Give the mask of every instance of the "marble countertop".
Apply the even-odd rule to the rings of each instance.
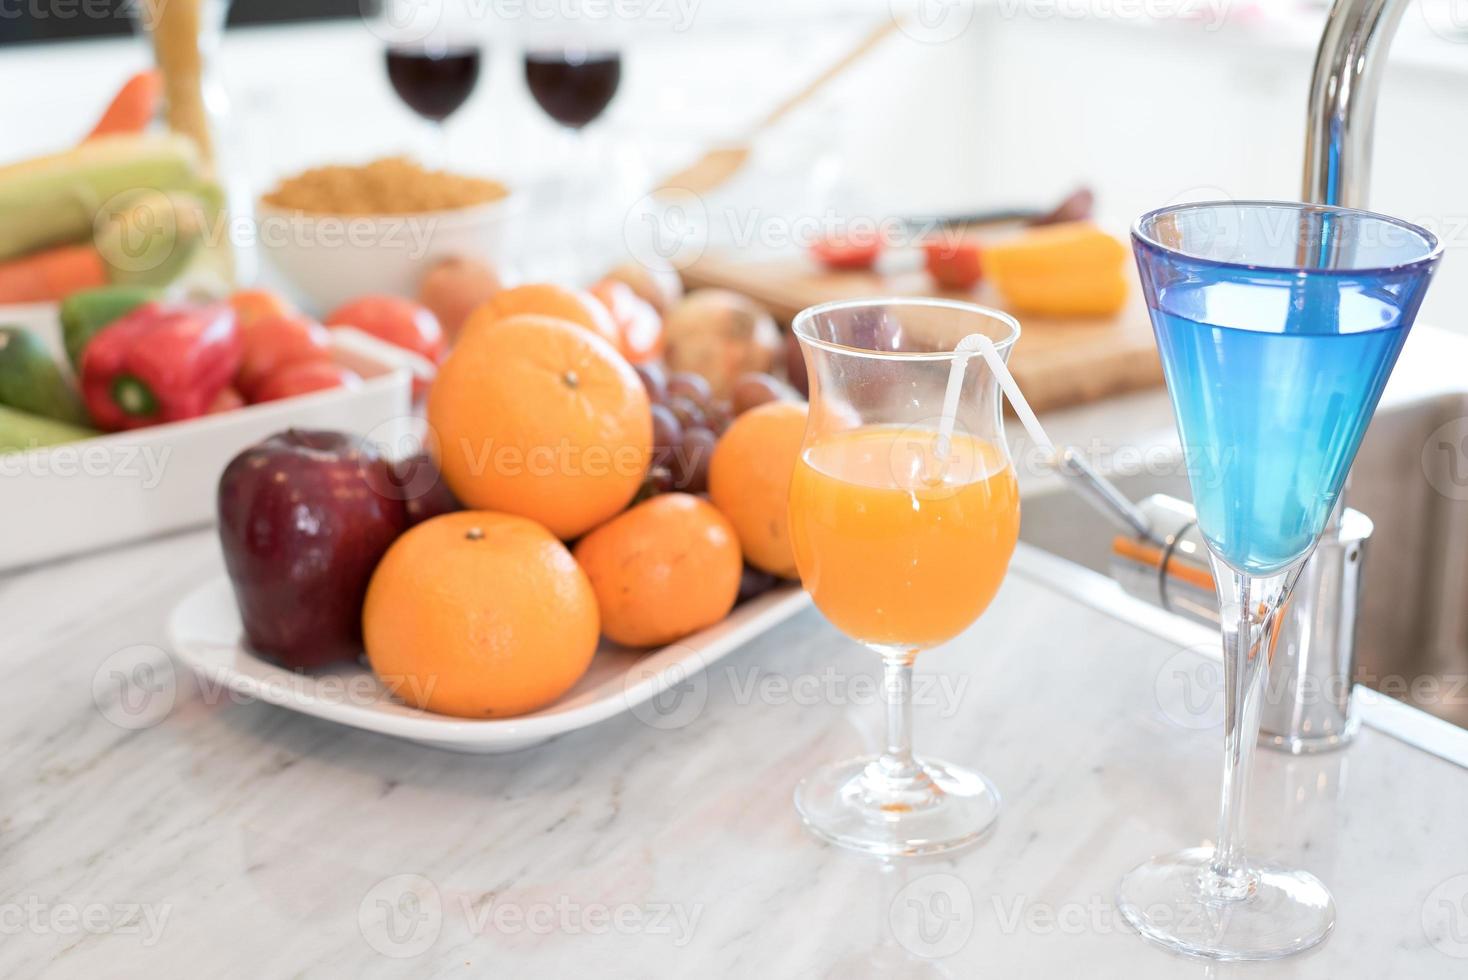
[[[1148,606],[1111,617],[1056,578],[1056,560],[1022,545],[995,604],[968,633],[919,660],[917,748],[985,771],[1000,788],[1006,807],[991,837],[953,856],[883,863],[823,845],[802,831],[790,799],[796,782],[818,764],[875,749],[882,733],[877,663],[809,610],[748,644],[701,675],[702,707],[655,728],[631,713],[517,754],[473,757],[419,747],[205,688],[164,656],[166,614],[185,592],[223,571],[213,531],[196,531],[0,577],[0,661],[8,672],[0,696],[0,976],[463,976],[942,976],[1138,978],[1460,978],[1468,968],[1468,773],[1447,759],[1468,760],[1468,733],[1439,723],[1439,755],[1368,726],[1348,751],[1307,759],[1260,752],[1249,815],[1251,852],[1315,872],[1335,893],[1338,932],[1312,953],[1269,965],[1215,965],[1179,958],[1145,944],[1117,920],[1110,899],[1118,877],[1146,857],[1210,840],[1218,804],[1220,704],[1192,685],[1215,648],[1205,633],[1167,630]],[[1099,453],[1176,444],[1164,392],[1154,390],[1046,418],[1053,437]],[[1384,404],[1460,389],[1465,338],[1420,327],[1408,344]],[[1046,491],[1046,479],[1020,465],[1026,494]],[[117,677],[152,654],[163,669]]]
[[[162,646],[165,614],[183,591],[222,570],[212,532],[199,531],[0,578],[7,683],[0,697],[0,735],[8,748],[0,784],[0,975],[309,976],[833,976],[1460,978],[1468,964],[1468,775],[1451,763],[1368,728],[1349,752],[1308,759],[1260,753],[1249,822],[1252,850],[1312,870],[1335,892],[1339,931],[1318,951],[1270,966],[1218,966],[1178,958],[1146,945],[1117,920],[1110,902],[1117,876],[1147,856],[1209,839],[1217,805],[1220,741],[1212,702],[1192,703],[1174,681],[1204,663],[1199,650],[1108,616],[1054,590],[1045,556],[1022,547],[996,603],[969,633],[920,660],[918,749],[983,769],[1000,787],[1006,807],[991,838],[951,857],[882,863],[821,844],[801,830],[790,800],[795,782],[816,764],[875,748],[882,724],[875,662],[809,610],[721,661],[699,680],[707,699],[676,728],[653,728],[629,714],[518,754],[477,757],[434,751],[198,687],[184,670],[131,678],[144,703],[118,704],[115,670],[135,646]]]

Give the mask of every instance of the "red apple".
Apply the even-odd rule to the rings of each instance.
[[[237,456],[224,471],[218,490],[218,511],[221,545],[248,642],[259,654],[295,670],[313,669],[335,661],[355,659],[361,649],[361,612],[367,585],[380,558],[407,524],[405,501],[390,491],[394,484],[389,464],[367,443],[352,435],[322,431],[290,430],[271,437]]]
[[[405,502],[407,523],[411,527],[437,516],[464,509],[462,505],[448,488],[435,461],[426,453],[419,453],[392,464],[392,472],[394,483]]]

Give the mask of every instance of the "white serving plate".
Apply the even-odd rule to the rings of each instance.
[[[59,446],[0,454],[0,572],[213,522],[218,478],[229,461],[246,447],[289,427],[332,429],[367,435],[387,446],[395,445],[411,427],[411,379],[426,367],[422,359],[349,327],[331,330],[333,358],[363,376],[365,384],[354,390],[330,390],[240,409],[213,416],[116,433]],[[56,307],[49,305],[2,308],[0,322],[21,325],[37,334],[67,372]]]
[[[706,667],[810,604],[806,593],[789,584],[738,606],[724,621],[669,646],[650,652],[627,650],[603,642],[586,674],[566,696],[547,708],[513,719],[469,720],[424,712],[395,701],[364,666],[348,665],[309,674],[292,672],[258,657],[244,645],[240,620],[229,581],[221,576],[188,594],[170,615],[169,634],[173,653],[200,678],[206,697],[226,690],[312,716],[437,748],[479,754],[505,753],[523,749],[629,711],[653,728],[677,728],[694,720],[707,695],[700,678]]]

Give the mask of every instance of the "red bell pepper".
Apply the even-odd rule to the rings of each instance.
[[[81,387],[85,404],[95,424],[109,432],[198,417],[206,414],[221,391],[230,384],[242,360],[242,343],[232,308],[222,303],[204,305],[183,303],[154,302],[143,305],[103,329],[88,342],[81,357]]]

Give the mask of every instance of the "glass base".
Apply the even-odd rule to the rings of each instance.
[[[1334,901],[1325,886],[1310,873],[1252,864],[1245,879],[1210,887],[1212,848],[1203,847],[1156,858],[1135,868],[1122,879],[1117,891],[1117,907],[1124,919],[1146,939],[1179,953],[1219,960],[1268,960],[1287,956],[1313,947],[1328,937],[1335,923]],[[1225,897],[1218,892],[1234,890],[1240,897]]]
[[[867,756],[825,766],[805,778],[795,790],[795,805],[805,825],[817,836],[840,846],[880,856],[909,856],[939,853],[974,843],[993,825],[1002,804],[993,783],[979,773],[934,760],[916,760],[916,768],[909,772],[885,770],[881,757]]]
[[[1353,716],[1348,718],[1342,730],[1338,732],[1310,737],[1282,735],[1261,731],[1259,738],[1259,744],[1273,750],[1295,755],[1309,755],[1322,754],[1340,750],[1352,744],[1359,731],[1361,723],[1359,716]]]

